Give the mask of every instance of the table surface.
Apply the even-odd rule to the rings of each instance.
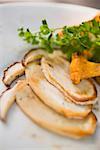
[[[100,0],[0,0],[0,3],[4,3],[13,2],[23,2],[23,1],[27,2],[25,1],[30,2],[28,1],[35,2],[54,2],[65,3],[78,4],[80,5],[92,7],[100,9]]]

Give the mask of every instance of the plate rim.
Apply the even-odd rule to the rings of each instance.
[[[8,2],[2,3],[0,4],[0,8],[3,7],[7,7],[11,6],[9,7],[18,6],[27,6],[42,7],[47,7],[45,6],[50,7],[63,8],[64,7],[65,8],[69,8],[67,7],[71,8],[72,7],[73,8],[74,6],[74,9],[85,9],[89,10],[90,8],[91,11],[95,11],[96,13],[96,11],[100,12],[100,10],[95,8],[82,5],[78,4],[73,4],[65,3],[61,3],[57,2],[59,3],[53,2],[30,2],[24,1],[26,2]]]

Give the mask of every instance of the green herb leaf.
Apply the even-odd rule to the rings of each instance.
[[[59,48],[62,52],[66,54],[68,60],[71,60],[72,54],[76,52],[81,54],[84,50],[88,50],[92,49],[92,56],[91,60],[94,61],[100,62],[100,26],[100,22],[98,22],[94,19],[88,22],[84,22],[80,25],[79,26],[75,26],[69,27],[65,26],[62,28],[62,32],[63,36],[60,37],[58,33],[54,34],[55,29],[50,29],[48,25],[46,19],[42,20],[42,24],[40,27],[40,31],[37,33],[33,33],[28,29],[19,28],[18,31],[18,35],[24,40],[28,43],[32,44],[33,46],[36,45],[41,48],[42,48],[49,53],[52,53],[55,48]]]

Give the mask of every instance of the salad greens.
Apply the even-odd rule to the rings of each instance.
[[[46,20],[42,20],[42,24],[40,27],[40,31],[37,33],[32,33],[29,29],[19,28],[18,31],[19,36],[28,43],[32,44],[34,46],[38,46],[38,47],[43,49],[48,52],[51,53],[53,52],[55,48],[59,48],[62,52],[66,54],[67,59],[70,61],[73,53],[76,52],[79,54],[82,54],[86,49],[90,54],[91,52],[91,57],[88,57],[89,60],[96,62],[100,62],[100,22],[96,21],[96,19],[94,19],[88,22],[84,22],[78,26],[73,26],[71,27],[65,26],[61,29],[60,29],[61,31],[57,33],[55,31],[58,29],[50,29],[48,25]]]

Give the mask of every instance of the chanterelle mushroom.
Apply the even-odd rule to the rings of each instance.
[[[100,76],[100,63],[96,63],[88,61],[87,59],[82,56],[78,56],[76,53],[74,55],[73,53],[72,60],[70,67],[70,72],[71,80],[74,81],[72,82],[76,84],[81,83],[79,82],[83,79],[85,79],[93,77]]]

